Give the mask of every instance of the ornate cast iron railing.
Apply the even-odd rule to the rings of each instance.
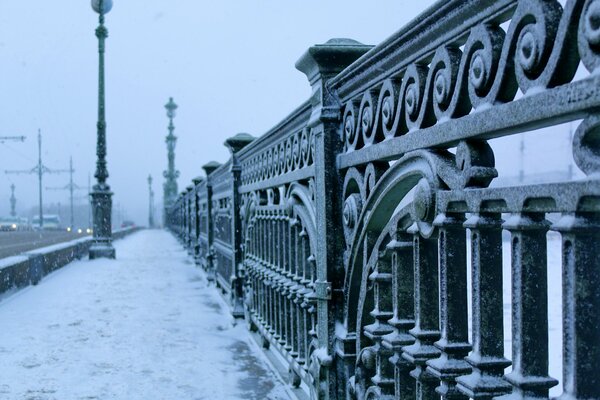
[[[333,40],[310,48],[295,66],[307,76],[314,92],[309,100],[258,140],[242,133],[225,142],[233,155],[226,165],[207,164],[205,181],[196,180],[169,211],[168,223],[231,300],[234,315],[244,317],[289,370],[292,384],[318,399],[437,398],[490,398],[512,394],[513,398],[548,398],[550,389],[561,382],[564,399],[600,399],[600,52],[600,0],[480,0],[442,0],[374,49],[349,40]],[[571,122],[580,121],[572,142],[573,159],[584,175],[582,179],[508,187],[492,183],[498,174],[490,140]],[[547,231],[560,233],[562,254],[562,274],[562,298],[563,376],[549,376]],[[503,288],[511,287],[512,358],[505,357]],[[510,282],[503,275],[503,230],[510,248]]]

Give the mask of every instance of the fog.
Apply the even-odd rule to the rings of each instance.
[[[309,46],[336,37],[348,37],[367,44],[377,44],[392,34],[434,2],[383,0],[376,2],[310,0],[300,2],[266,1],[116,0],[113,9],[107,16],[107,124],[109,184],[114,192],[114,205],[139,224],[146,224],[148,211],[148,174],[153,175],[157,211],[162,201],[162,172],[167,165],[166,147],[167,121],[164,105],[172,95],[179,106],[175,124],[177,137],[176,166],[180,170],[179,189],[184,187],[201,172],[201,165],[211,160],[226,161],[228,153],[222,142],[239,131],[261,135],[309,96],[310,88],[305,76],[294,68],[294,63]],[[8,142],[0,145],[0,215],[9,214],[10,183],[16,184],[17,212],[24,214],[37,204],[37,177],[33,175],[5,175],[4,169],[32,169],[37,161],[37,130],[42,129],[44,165],[52,169],[67,169],[69,157],[73,156],[76,184],[87,186],[87,176],[94,173],[97,108],[97,41],[94,34],[98,16],[92,11],[88,0],[64,0],[60,2],[21,0],[0,2],[0,75],[3,79],[0,100],[0,136],[26,135],[25,143]],[[68,204],[68,191],[44,191],[45,204]],[[63,186],[68,183],[68,174],[44,176],[44,186]],[[569,159],[555,159],[557,169],[566,168]],[[84,205],[86,189],[78,193],[77,203]],[[559,152],[567,142],[561,139],[554,144]],[[504,148],[513,151],[515,144],[505,140]],[[535,169],[538,164],[533,157],[528,166]]]

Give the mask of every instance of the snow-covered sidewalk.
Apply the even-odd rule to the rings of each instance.
[[[118,259],[75,262],[44,279],[38,286],[27,288],[0,303],[0,399],[31,400],[109,399],[146,400],[179,399],[288,399],[284,386],[266,365],[258,349],[243,324],[235,326],[226,306],[213,287],[208,287],[203,274],[192,262],[173,237],[165,231],[142,231],[115,243]]]

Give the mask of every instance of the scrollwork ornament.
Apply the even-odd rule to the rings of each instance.
[[[456,155],[456,166],[461,172],[461,188],[472,187],[486,188],[498,174],[495,168],[495,157],[492,149],[486,141],[480,140],[474,140],[470,141],[463,141],[458,144]]]
[[[279,170],[282,174],[286,172],[285,169],[286,165],[285,154],[285,144],[281,142],[278,146],[278,156]]]
[[[344,226],[349,232],[353,232],[356,226],[362,207],[362,200],[360,194],[353,193],[344,201],[343,216]]]
[[[411,64],[407,69],[403,79],[401,92],[403,96],[403,102],[405,122],[409,131],[415,129],[420,129],[422,120],[421,115],[421,108],[424,103],[425,91],[425,86],[427,78],[427,66],[419,64]]]
[[[573,155],[576,165],[587,175],[597,174],[600,173],[600,115],[596,114],[585,119],[578,127],[573,138]]]
[[[376,133],[374,127],[375,117],[375,113],[373,109],[373,96],[370,91],[366,91],[363,96],[360,106],[359,111],[360,118],[359,123],[359,129],[362,140],[365,146],[373,144],[375,140]]]
[[[293,168],[294,170],[299,168],[300,164],[301,155],[300,142],[300,138],[299,133],[295,133],[293,137],[292,147],[293,163]]]
[[[293,169],[293,158],[292,145],[292,141],[293,139],[291,137],[286,140],[285,147],[286,167],[286,172],[291,172]]]
[[[464,53],[468,62],[468,90],[470,101],[475,109],[485,104],[493,104],[497,101],[505,102],[513,99],[517,89],[516,80],[512,66],[512,59],[506,57],[502,58],[503,46],[505,35],[504,31],[498,26],[485,24],[474,27],[465,45]]]
[[[302,131],[300,140],[301,156],[301,163],[300,163],[302,167],[308,166],[310,154],[310,145],[308,135],[308,128],[307,130],[306,128]]]
[[[268,168],[267,159],[267,155],[264,153],[262,153],[261,156],[261,180],[269,179],[268,178],[268,173],[267,175]]]
[[[553,0],[521,2],[511,23],[511,28],[507,40],[514,41],[514,37],[517,37],[514,53],[514,61],[516,78],[519,86],[524,93],[534,87],[548,85],[549,82],[543,82],[539,79],[548,64],[554,45],[562,14],[562,8],[558,2]]]
[[[346,106],[344,117],[343,129],[344,141],[345,146],[347,153],[358,149],[359,136],[357,132],[357,128],[355,106],[351,100]]]
[[[279,146],[277,145],[273,147],[273,175],[277,177],[280,173],[279,154]]]
[[[600,66],[600,0],[586,0],[579,23],[578,36],[578,46],[581,59],[586,68],[591,72],[596,71]]]
[[[273,175],[273,149],[268,149],[266,153],[266,173],[267,179],[271,178]]]
[[[389,165],[381,162],[375,163],[369,163],[365,169],[364,178],[364,187],[365,201],[369,197],[372,190],[375,186],[381,177],[389,167]]]
[[[385,139],[390,139],[397,135],[401,129],[399,116],[402,114],[402,102],[397,101],[400,91],[400,84],[394,80],[388,79],[384,81],[379,94],[378,107],[377,124],[376,128],[381,130]]]
[[[423,237],[430,237],[434,230],[433,222],[435,215],[435,201],[434,190],[426,179],[422,178],[415,187],[414,191],[413,206],[411,213],[419,228],[419,231]]]
[[[457,118],[468,114],[471,108],[471,104],[468,97],[467,83],[468,81],[464,76],[465,64],[460,64],[463,59],[463,55],[459,48],[444,46],[437,50],[432,61],[432,72],[431,76],[433,88],[433,107],[436,118],[439,121],[444,119]],[[463,71],[463,75],[459,75],[459,71]]]
[[[251,172],[252,181],[255,182],[258,180],[258,171],[257,164],[258,166],[258,161],[257,157],[254,157],[252,160],[252,174]]]

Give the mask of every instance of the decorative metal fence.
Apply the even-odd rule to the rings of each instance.
[[[548,398],[550,388],[562,383],[564,399],[600,399],[600,0],[510,0],[442,0],[376,48],[340,38],[310,48],[295,66],[308,77],[314,93],[306,102],[258,140],[242,133],[226,141],[233,157],[225,164],[205,166],[207,177],[182,194],[168,213],[168,223],[231,300],[234,316],[244,317],[289,370],[291,383],[316,399],[492,398],[510,394],[515,398]],[[585,177],[550,183],[513,186],[491,185],[498,176],[490,140],[571,122],[579,124],[572,141],[572,157]],[[562,332],[563,376],[549,376],[547,231],[559,232],[562,243]],[[505,358],[503,287],[511,287],[512,358]],[[510,235],[510,282],[503,278],[503,230]]]

